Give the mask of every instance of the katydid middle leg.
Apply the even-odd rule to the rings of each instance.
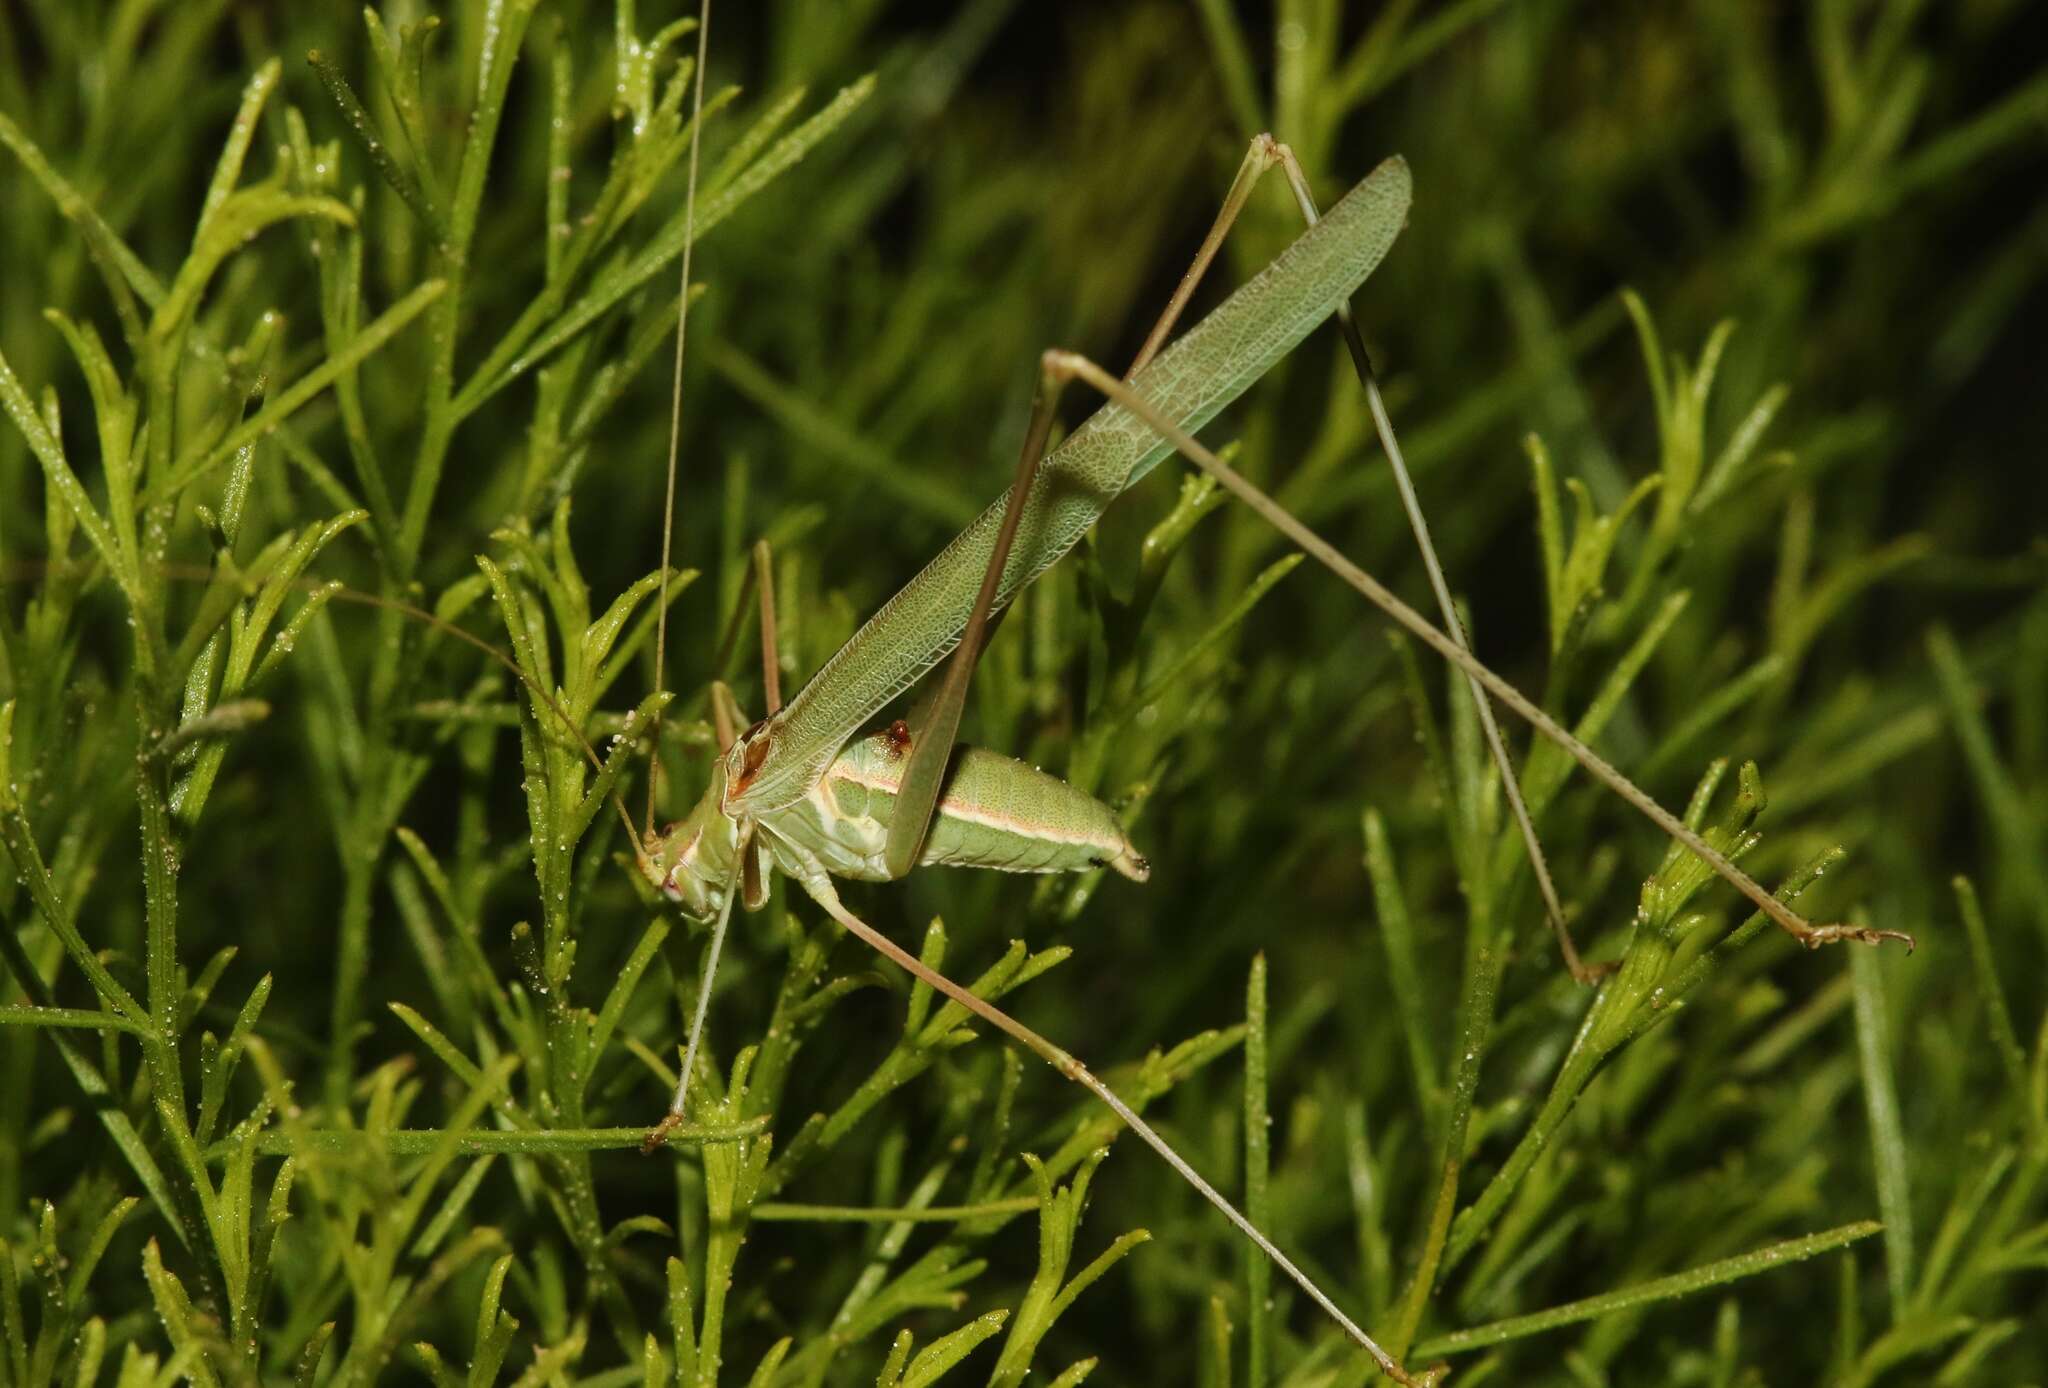
[[[1427,1388],[1442,1376],[1437,1369],[1412,1376],[1261,1230],[1206,1179],[1127,1103],[1076,1058],[1012,1016],[927,965],[845,908],[824,866],[814,862],[797,876],[807,893],[846,931],[926,984],[1022,1044],[1098,1099],[1285,1273],[1369,1355],[1385,1376],[1412,1388]],[[994,583],[1013,539],[1021,504],[1049,436],[1058,389],[1048,377],[1036,403],[993,562],[961,645],[962,653],[976,652],[985,637]],[[708,1010],[708,1000],[732,906],[734,884],[729,882],[713,928],[678,1083],[668,1112],[644,1142],[651,1151],[685,1120],[686,1102]],[[943,772],[973,662],[956,656],[933,707],[943,712],[927,712],[913,744],[938,749],[926,757]],[[764,542],[755,546],[753,580],[759,597],[764,679],[771,715],[781,702],[774,674],[775,643],[772,575]],[[764,854],[758,829],[744,825],[735,871],[744,871],[749,882]]]

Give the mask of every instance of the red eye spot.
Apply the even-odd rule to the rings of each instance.
[[[891,723],[885,735],[890,745],[891,755],[899,758],[910,749],[911,737],[907,724],[904,720],[898,719]]]

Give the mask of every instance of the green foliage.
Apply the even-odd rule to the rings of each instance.
[[[711,680],[760,700],[726,627],[757,535],[774,540],[784,682],[805,677],[1008,476],[1042,347],[1068,345],[1113,363],[1143,338],[1256,128],[1288,138],[1326,197],[1396,150],[1416,171],[1415,219],[1357,307],[1481,655],[1812,917],[1914,932],[1918,953],[1804,952],[1545,745],[1507,731],[1582,949],[1614,966],[1595,993],[1563,977],[1469,692],[1201,480],[1150,479],[1023,600],[982,663],[969,730],[1118,804],[1155,868],[1150,884],[934,872],[852,896],[854,908],[1085,1058],[1396,1352],[1472,1381],[1958,1383],[2048,1376],[2035,1305],[2048,1243],[2048,504],[2036,449],[2048,419],[2027,337],[2048,277],[2040,138],[2048,71],[2024,52],[2019,1],[1686,7],[1138,0],[1124,7],[768,2],[714,13],[668,664],[654,670],[658,534],[696,21],[627,0],[476,0],[376,9],[46,2],[0,21],[0,1385],[306,1383],[1052,1383],[1363,1384],[1372,1366],[1105,1113],[788,896],[735,925],[686,1124],[658,1157],[636,1151],[669,1090],[706,943],[640,882],[615,796],[686,811],[709,766]],[[1251,475],[1405,593],[1423,585],[1350,363],[1318,336],[1210,432]],[[1297,231],[1280,188],[1261,189],[1215,274],[1241,280]]]

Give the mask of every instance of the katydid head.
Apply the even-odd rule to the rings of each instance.
[[[648,880],[692,920],[707,921],[717,917],[734,877],[740,842],[739,823],[723,808],[728,777],[729,754],[715,761],[711,781],[691,814],[648,836],[639,863]]]
[[[723,909],[727,892],[737,877],[736,868],[745,837],[740,824],[747,812],[735,806],[770,751],[776,730],[773,718],[760,721],[730,739],[713,765],[710,782],[690,814],[657,832],[650,829],[644,836],[640,864],[649,881],[693,920],[711,920]],[[743,716],[722,685],[714,685],[713,696],[721,727]],[[759,904],[750,896],[746,904],[752,910]]]

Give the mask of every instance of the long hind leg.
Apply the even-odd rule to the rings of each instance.
[[[1912,937],[1904,932],[1844,924],[1813,925],[1790,908],[1507,681],[1476,659],[1465,647],[1414,610],[1110,372],[1079,354],[1056,350],[1046,352],[1041,362],[1049,393],[1076,379],[1126,408],[1298,546],[1557,745],[1595,777],[1705,863],[1784,930],[1809,948],[1842,941],[1871,943],[1895,939],[1913,947]]]
[[[1320,216],[1304,174],[1290,147],[1265,133],[1254,137],[1217,216],[1194,259],[1123,378],[1128,382],[1163,346],[1261,176],[1275,166],[1282,168],[1305,221],[1312,227]],[[1348,300],[1337,305],[1335,317],[1367,397],[1371,413],[1438,603],[1445,630],[1461,648],[1471,649],[1466,636]],[[1570,974],[1583,984],[1595,980],[1604,970],[1584,965],[1577,952],[1534,825],[1523,798],[1513,762],[1484,689],[1469,672],[1465,675],[1505,794],[1527,852],[1549,924]]]

